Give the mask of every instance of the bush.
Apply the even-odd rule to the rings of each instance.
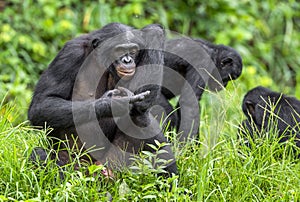
[[[110,22],[119,22],[131,25],[139,28],[151,23],[161,23],[167,29],[191,36],[204,38],[213,42],[233,46],[242,54],[245,68],[243,75],[238,81],[244,83],[244,88],[249,89],[259,84],[276,90],[280,89],[286,93],[297,92],[296,96],[300,96],[300,61],[299,57],[300,47],[300,11],[300,3],[295,1],[272,0],[263,2],[257,0],[251,1],[237,1],[228,0],[206,1],[201,2],[192,0],[184,2],[165,1],[159,2],[145,1],[110,1],[100,0],[100,2],[71,0],[66,1],[28,0],[21,1],[11,0],[5,2],[1,1],[2,9],[0,16],[2,24],[0,28],[0,67],[0,96],[7,94],[6,101],[16,100],[16,104],[20,107],[21,120],[26,119],[26,110],[31,97],[31,93],[41,73],[51,61],[65,42],[82,33],[97,29]],[[254,76],[249,76],[249,72],[254,72]]]

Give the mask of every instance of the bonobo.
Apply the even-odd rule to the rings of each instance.
[[[264,132],[272,131],[276,134],[278,134],[279,142],[284,142],[291,138],[291,137],[295,137],[295,142],[298,147],[300,147],[300,132],[299,124],[300,122],[300,101],[293,97],[290,97],[284,94],[270,90],[270,89],[259,86],[249,91],[244,97],[242,105],[242,109],[247,118],[247,119],[243,121],[241,130],[240,131],[240,135],[245,139],[248,146],[251,146],[247,143],[248,141],[248,137],[253,138],[257,135],[260,135]]]
[[[213,90],[219,90],[224,88],[230,80],[234,80],[238,78],[242,71],[242,58],[236,50],[230,47],[222,45],[216,45],[201,39],[196,39],[180,38],[178,39],[168,40],[166,44],[166,49],[164,61],[164,70],[162,94],[160,94],[159,105],[164,109],[171,127],[176,128],[178,132],[182,132],[180,140],[195,136],[198,132],[199,124],[199,102],[206,86]],[[178,111],[174,111],[168,100],[178,95],[180,95],[179,101],[176,108]],[[156,111],[153,113],[160,117],[160,113]]]
[[[148,111],[157,100],[162,78],[163,51],[165,36],[164,31],[160,25],[152,24],[138,30],[126,25],[115,23],[111,23],[100,29],[73,39],[67,42],[42,75],[36,86],[28,114],[29,119],[34,126],[51,126],[53,130],[50,135],[53,139],[55,145],[55,139],[66,140],[68,145],[79,150],[83,147],[89,152],[89,160],[100,162],[114,169],[131,164],[132,155],[142,150],[156,152],[149,144],[155,145],[155,140],[161,143],[167,143],[156,121]],[[177,169],[174,156],[168,143],[159,148],[168,152],[157,152],[157,157],[166,161],[165,169],[169,174],[177,173]],[[58,151],[63,156],[64,150],[55,146]],[[65,158],[64,162],[59,164],[67,164],[71,159]]]

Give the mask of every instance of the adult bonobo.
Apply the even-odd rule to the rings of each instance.
[[[220,90],[224,88],[230,80],[234,80],[239,77],[242,71],[242,58],[236,50],[228,46],[220,45],[216,45],[204,40],[200,39],[179,38],[179,39],[168,40],[166,44],[166,49],[164,61],[165,63],[162,93],[159,100],[159,105],[163,107],[168,118],[167,121],[170,121],[170,126],[177,128],[177,132],[182,132],[179,140],[185,140],[188,136],[192,138],[192,137],[198,134],[199,124],[199,102],[206,86],[214,90]],[[176,112],[170,104],[168,100],[180,94],[180,96]],[[159,116],[159,112],[156,111],[155,114]]]
[[[270,89],[259,86],[249,91],[244,97],[242,105],[242,109],[247,118],[247,119],[243,121],[242,126],[240,133],[248,143],[248,137],[254,138],[254,134],[258,135],[262,135],[263,132],[271,131],[277,134],[280,142],[284,142],[291,138],[295,136],[295,142],[298,147],[300,147],[300,106],[300,101],[293,97],[290,97],[284,94],[270,90]]]
[[[35,90],[28,114],[29,119],[34,126],[44,126],[45,122],[54,129],[50,135],[61,140],[67,140],[71,148],[94,148],[89,153],[93,162],[98,161],[105,163],[111,168],[119,168],[130,163],[131,155],[143,150],[155,152],[148,144],[155,144],[155,140],[161,143],[167,142],[157,123],[149,113],[149,110],[156,101],[159,92],[162,79],[163,52],[165,33],[161,26],[153,24],[147,26],[140,30],[118,23],[111,23],[96,31],[75,38],[67,42],[40,78]],[[167,145],[160,148],[168,152],[159,152],[158,158],[168,161],[165,170],[169,173],[177,173],[177,169],[174,156],[169,146]],[[59,165],[69,163],[69,157],[61,164],[64,154],[60,149],[58,156],[62,156]]]

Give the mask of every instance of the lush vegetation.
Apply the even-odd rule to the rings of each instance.
[[[17,0],[0,1],[0,97],[2,101],[0,112],[0,201],[16,200],[39,201],[103,201],[109,191],[115,201],[139,200],[160,201],[219,201],[223,200],[234,201],[272,201],[277,200],[296,201],[300,200],[300,176],[299,172],[300,164],[287,149],[279,146],[276,141],[264,141],[252,150],[239,144],[236,137],[239,124],[243,118],[240,105],[243,96],[250,88],[261,85],[300,97],[300,3],[295,0],[271,0],[265,1],[251,0],[183,1],[148,1],[144,0],[134,1],[87,1],[69,0],[65,1],[29,0],[18,1]],[[176,155],[181,176],[168,179],[163,179],[156,176],[156,171],[143,165],[149,154],[142,154],[137,161],[138,172],[125,171],[121,173],[116,172],[114,180],[108,180],[100,175],[86,176],[82,171],[74,171],[71,164],[64,171],[67,180],[60,182],[58,169],[50,162],[44,167],[30,164],[27,159],[33,147],[48,144],[45,137],[47,132],[34,129],[28,126],[26,119],[26,113],[34,87],[40,75],[66,41],[78,35],[101,27],[110,22],[119,22],[131,25],[139,28],[151,23],[160,23],[167,29],[189,36],[204,38],[213,42],[232,46],[241,53],[244,63],[244,69],[241,77],[228,85],[227,90],[215,94],[207,92],[201,103],[201,119],[200,142],[195,142],[182,146],[173,140]],[[96,173],[101,171],[90,165],[89,170]],[[169,133],[170,139],[174,139],[174,133]]]

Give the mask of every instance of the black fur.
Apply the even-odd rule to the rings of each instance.
[[[129,164],[129,156],[122,153],[123,149],[130,153],[135,153],[142,150],[155,151],[146,144],[154,144],[154,140],[161,142],[166,142],[163,133],[153,123],[153,119],[148,110],[156,101],[160,90],[159,85],[142,85],[146,78],[151,77],[140,70],[140,66],[156,64],[158,67],[156,72],[148,68],[149,73],[160,75],[162,74],[159,67],[163,61],[164,31],[160,25],[150,25],[140,30],[118,23],[111,23],[96,31],[75,38],[67,42],[49,66],[41,76],[37,84],[28,113],[29,119],[34,126],[45,126],[45,123],[54,129],[50,135],[58,139],[67,139],[70,146],[79,148],[83,146],[87,149],[96,146],[101,151],[90,152],[93,161],[98,161],[111,167],[122,167],[121,163]],[[137,53],[126,52],[132,59],[126,58],[125,63],[131,65],[133,61],[136,65],[136,71],[132,79],[122,80],[116,71],[115,48],[121,44],[126,47],[133,44],[140,46]],[[157,155],[163,159],[173,161],[165,168],[168,173],[178,173],[174,157],[169,146],[161,148],[167,150],[169,154]],[[131,86],[133,80],[141,86]],[[97,128],[99,122],[101,130]],[[99,132],[104,134],[103,138]]]
[[[250,134],[250,138],[255,138],[255,134],[261,135],[262,132],[267,132],[271,130],[278,135],[280,142],[284,142],[291,138],[295,136],[295,142],[298,147],[300,146],[299,137],[300,139],[300,130],[299,126],[300,120],[300,101],[293,97],[290,97],[284,94],[270,90],[270,89],[259,86],[249,91],[244,97],[242,105],[242,109],[247,118],[247,119],[243,121],[240,132],[240,133],[246,141]]]
[[[200,100],[206,86],[214,90],[220,90],[224,88],[230,80],[234,80],[238,78],[242,71],[242,58],[236,50],[230,47],[222,45],[216,45],[201,39],[183,39],[175,39],[167,41],[166,46],[166,51],[164,61],[165,69],[169,68],[180,74],[183,77],[174,76],[172,72],[164,70],[164,75],[162,92],[158,104],[163,107],[167,115],[169,114],[170,127],[176,127],[178,132],[183,132],[180,138],[180,141],[186,139],[190,132],[190,138],[198,134],[199,122],[199,108],[198,101]],[[177,106],[178,110],[172,113],[173,109],[168,100],[178,95],[180,95],[179,101]],[[190,62],[186,61],[185,58],[189,59]],[[214,79],[218,80],[216,83]]]

